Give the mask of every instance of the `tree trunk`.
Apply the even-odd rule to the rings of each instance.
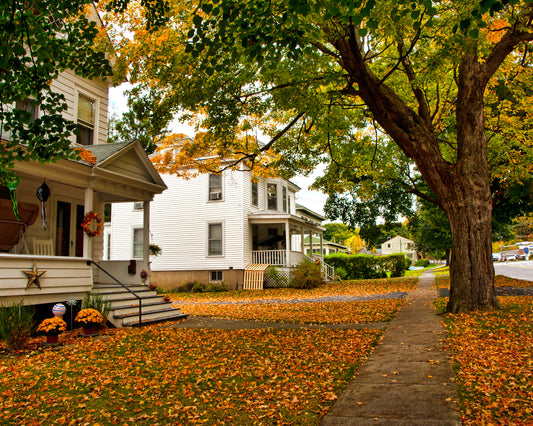
[[[490,198],[487,203],[475,198],[472,192],[467,199],[450,200],[448,214],[451,226],[453,239],[451,255],[450,276],[450,294],[447,311],[453,313],[469,312],[473,310],[492,310],[499,306],[496,296],[494,284],[494,272],[492,256],[492,228],[491,224],[492,216]]]

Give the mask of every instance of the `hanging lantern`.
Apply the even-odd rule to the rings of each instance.
[[[47,229],[46,212],[46,203],[50,195],[50,190],[47,184],[43,183],[37,190],[36,194],[37,198],[41,201],[41,214],[43,222],[43,229],[45,230]]]

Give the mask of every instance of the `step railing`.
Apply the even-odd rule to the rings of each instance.
[[[320,262],[321,268],[322,268],[322,272],[326,280],[330,279],[328,280],[334,281],[335,279],[335,268],[325,262],[322,256],[318,255],[306,255],[306,257],[309,261],[313,261],[314,262],[317,258]]]
[[[142,298],[130,289],[98,264],[92,260],[87,260],[87,265],[91,267],[91,264],[95,266],[113,280],[134,296],[134,297],[138,299],[139,311],[139,319],[138,326],[141,327],[142,321]]]

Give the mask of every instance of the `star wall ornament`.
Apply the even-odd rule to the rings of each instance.
[[[34,283],[40,290],[41,288],[39,280],[39,279],[42,275],[46,273],[48,271],[38,271],[36,263],[34,261],[33,267],[31,271],[21,271],[24,273],[28,276],[28,282],[26,286],[26,289],[30,288]]]

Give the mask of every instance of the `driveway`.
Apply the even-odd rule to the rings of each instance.
[[[533,259],[528,261],[520,261],[498,262],[494,262],[494,267],[496,275],[503,275],[508,277],[517,279],[533,281]]]

